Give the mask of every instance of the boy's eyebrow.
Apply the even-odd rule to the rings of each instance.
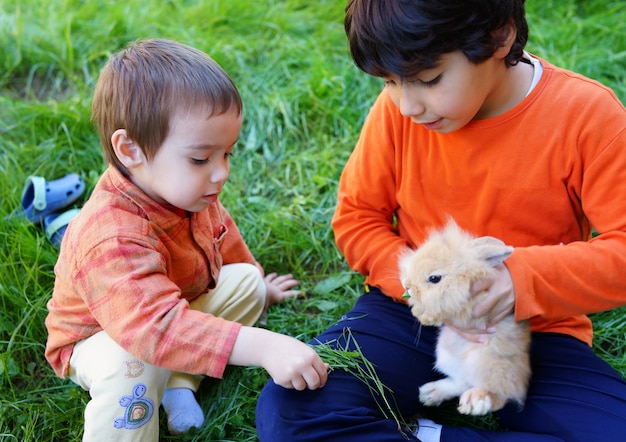
[[[209,149],[213,149],[215,146],[211,144],[201,143],[203,144],[198,144],[188,145],[184,146],[185,149],[195,151],[205,150]]]
[[[193,144],[185,146],[184,147],[185,149],[194,151],[205,150],[214,149],[218,147],[218,146],[213,144],[207,143],[200,143],[196,144]],[[239,140],[238,138],[230,147],[236,145]]]

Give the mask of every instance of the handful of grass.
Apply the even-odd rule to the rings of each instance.
[[[389,395],[392,393],[391,389],[383,384],[380,380],[372,363],[366,359],[362,352],[360,347],[351,332],[350,328],[345,328],[340,339],[336,339],[325,343],[320,343],[313,346],[312,347],[324,361],[330,365],[330,370],[342,370],[351,374],[361,381],[367,386],[384,417],[388,419],[393,419],[396,423],[400,432],[404,434],[402,430],[406,426],[402,418],[397,411],[397,406],[394,401],[389,399]]]

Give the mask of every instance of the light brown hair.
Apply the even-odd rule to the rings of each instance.
[[[235,85],[226,72],[212,59],[202,51],[171,40],[161,39],[151,39],[133,42],[112,56],[101,71],[94,93],[91,119],[98,132],[106,161],[128,176],[128,171],[115,155],[111,142],[111,136],[118,129],[125,129],[129,137],[140,146],[148,160],[152,159],[168,135],[170,119],[175,112],[192,110],[200,107],[208,111],[207,117],[221,114],[233,109],[241,113],[243,107],[241,97]]]

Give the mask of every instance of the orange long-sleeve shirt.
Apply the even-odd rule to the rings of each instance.
[[[102,176],[88,201],[66,231],[55,270],[56,279],[52,298],[48,303],[46,357],[57,374],[62,377],[67,375],[71,356],[75,343],[103,330],[124,349],[143,361],[181,372],[221,377],[241,326],[237,323],[190,309],[187,303],[215,286],[222,264],[246,262],[260,266],[254,259],[229,214],[218,201],[202,212],[190,213],[155,202],[114,168],[109,168]]]
[[[542,61],[544,71],[540,81],[527,97],[514,108],[494,118],[473,121],[458,131],[442,134],[427,130],[401,115],[384,89],[371,109],[358,142],[341,175],[337,207],[332,223],[337,244],[351,267],[366,276],[366,282],[399,299],[403,293],[398,277],[398,254],[407,246],[414,247],[423,241],[431,228],[441,227],[451,215],[462,227],[475,234],[496,236],[516,248],[506,264],[513,278],[516,296],[515,314],[517,319],[530,319],[533,330],[567,333],[591,344],[592,330],[587,314],[626,305],[626,111],[612,91],[594,81]],[[601,234],[590,240],[593,227]]]

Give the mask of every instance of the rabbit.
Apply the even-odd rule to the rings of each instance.
[[[528,321],[516,322],[512,314],[497,324],[495,333],[487,335],[484,343],[476,343],[468,340],[445,325],[444,321],[460,328],[474,328],[486,324],[486,318],[473,318],[471,309],[481,295],[470,296],[471,284],[480,278],[488,277],[493,271],[493,267],[501,263],[512,254],[514,248],[493,237],[476,237],[461,229],[452,218],[443,229],[432,233],[421,246],[402,255],[399,263],[401,283],[407,291],[408,302],[412,314],[424,325],[440,326],[436,349],[435,369],[448,377],[421,385],[418,398],[425,406],[436,406],[449,399],[460,396],[457,410],[463,415],[482,415],[501,409],[510,399],[523,407],[531,373],[529,356],[530,336],[530,326]]]

